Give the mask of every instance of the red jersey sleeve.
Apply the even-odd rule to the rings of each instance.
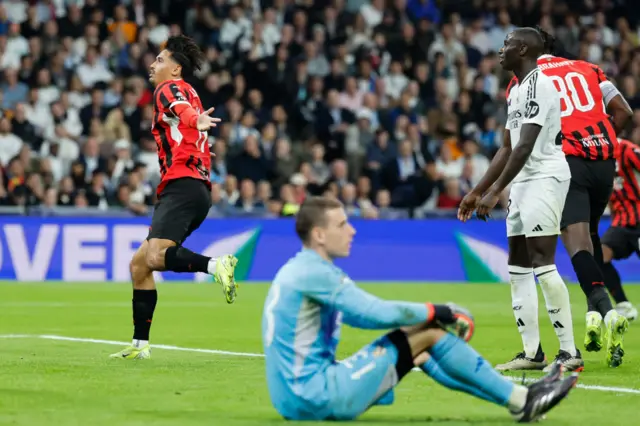
[[[584,61],[580,61],[580,63],[585,70],[590,70],[596,73],[598,84],[608,80],[608,78],[603,70],[598,66],[594,64]]]
[[[598,77],[598,83],[601,83],[608,80],[608,78],[604,72],[599,66],[595,65],[592,64],[592,69],[594,70]]]
[[[640,172],[640,147],[634,144],[630,143],[628,148],[626,152],[627,159],[629,163],[636,171]]]
[[[189,101],[182,88],[181,88],[175,83],[170,82],[160,87],[157,94],[156,104],[162,108],[163,112],[178,116],[178,114],[174,108],[177,105],[182,105],[191,106]]]
[[[505,95],[505,99],[506,97],[508,99],[510,92],[515,84],[517,84],[518,81],[516,77],[514,76],[509,83],[506,89]]]

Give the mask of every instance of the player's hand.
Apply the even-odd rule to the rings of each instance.
[[[476,193],[473,191],[471,191],[463,198],[458,209],[457,216],[460,221],[465,222],[469,220],[473,215],[473,214],[476,209],[477,205],[481,198],[481,194]]]
[[[218,123],[222,121],[220,118],[212,117],[210,115],[215,109],[212,107],[207,110],[198,116],[197,123],[197,129],[200,131],[206,131],[213,127],[216,127]]]
[[[475,325],[473,316],[468,310],[453,303],[446,303],[451,309],[455,319],[454,323],[448,326],[447,330],[467,342],[471,340],[475,331]]]
[[[484,220],[489,217],[492,210],[497,204],[499,202],[500,194],[494,191],[490,191],[482,198],[478,204],[476,209],[478,217]]]
[[[472,338],[475,330],[475,325],[473,316],[468,310],[456,304],[450,302],[444,305],[434,305],[437,314],[434,320],[437,325],[444,330],[451,333],[467,342]]]

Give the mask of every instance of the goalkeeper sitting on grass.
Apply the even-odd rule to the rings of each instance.
[[[470,314],[454,305],[384,301],[360,289],[333,263],[333,259],[348,256],[355,231],[349,222],[340,202],[329,198],[310,197],[301,206],[296,219],[296,231],[302,241],[303,249],[279,270],[270,289],[264,308],[262,330],[269,392],[273,405],[282,416],[290,420],[342,420],[355,419],[374,405],[390,405],[394,398],[393,388],[416,365],[435,380],[449,388],[465,392],[507,408],[518,421],[525,422],[537,420],[566,397],[577,381],[577,375],[562,379],[562,368],[559,364],[545,377],[527,387],[515,384],[500,375],[476,352],[466,342],[472,337],[474,325]],[[342,362],[336,361],[335,356],[342,322],[354,327],[366,329],[394,329]]]

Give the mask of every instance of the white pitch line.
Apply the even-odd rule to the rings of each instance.
[[[17,334],[0,335],[0,339],[40,339],[62,341],[103,344],[108,345],[128,345],[130,342],[85,338],[81,338],[53,335],[39,335]],[[185,352],[204,353],[229,356],[263,358],[265,354],[228,351],[196,348],[190,348],[171,345],[163,345],[151,344],[152,348]],[[640,389],[594,385],[577,384],[577,388],[605,392],[623,393],[640,395]],[[509,379],[516,382],[523,379],[513,376],[504,376]],[[525,378],[525,381],[533,381],[533,378]],[[414,368],[413,371],[422,371],[418,368]]]
[[[168,345],[162,345],[152,344],[151,348],[188,352],[207,353],[221,355],[247,357],[264,357],[264,354],[252,353],[236,352],[210,349],[190,348]],[[30,337],[35,337],[41,339],[78,342],[94,343],[110,345],[116,345],[121,346],[130,344],[130,342],[117,341],[97,339],[68,337],[64,336],[50,335],[37,335]]]

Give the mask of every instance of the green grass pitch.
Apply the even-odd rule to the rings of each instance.
[[[47,335],[129,342],[131,335],[131,290],[128,284],[0,283],[0,369],[0,425],[119,425],[219,425],[224,426],[285,424],[271,407],[264,378],[263,358],[157,348],[149,361],[109,360],[108,355],[121,347],[102,342],[60,340],[41,337]],[[248,353],[261,353],[260,323],[263,303],[268,287],[260,284],[242,284],[235,305],[224,304],[220,289],[212,285],[160,283],[158,304],[151,334],[153,344]],[[638,421],[637,408],[640,403],[640,335],[634,323],[627,334],[625,363],[616,370],[604,366],[604,354],[585,353],[586,367],[580,381],[581,386],[560,407],[549,414],[545,425],[628,425]],[[493,364],[507,360],[521,347],[510,306],[510,291],[508,285],[476,285],[370,284],[363,287],[381,297],[420,301],[455,301],[470,308],[476,317],[478,331],[471,344]],[[492,426],[513,424],[505,409],[442,388],[421,373],[413,372],[398,387],[394,406],[373,408],[357,424],[386,425],[412,423],[449,426],[471,424]],[[341,357],[347,356],[372,340],[378,333],[358,331],[345,327],[339,352]],[[581,347],[583,337],[585,304],[579,288],[573,284],[570,288],[573,304],[576,338]],[[544,310],[544,302],[540,294],[540,318],[545,351],[551,359],[559,347]],[[640,300],[640,286],[627,286],[631,300]]]

